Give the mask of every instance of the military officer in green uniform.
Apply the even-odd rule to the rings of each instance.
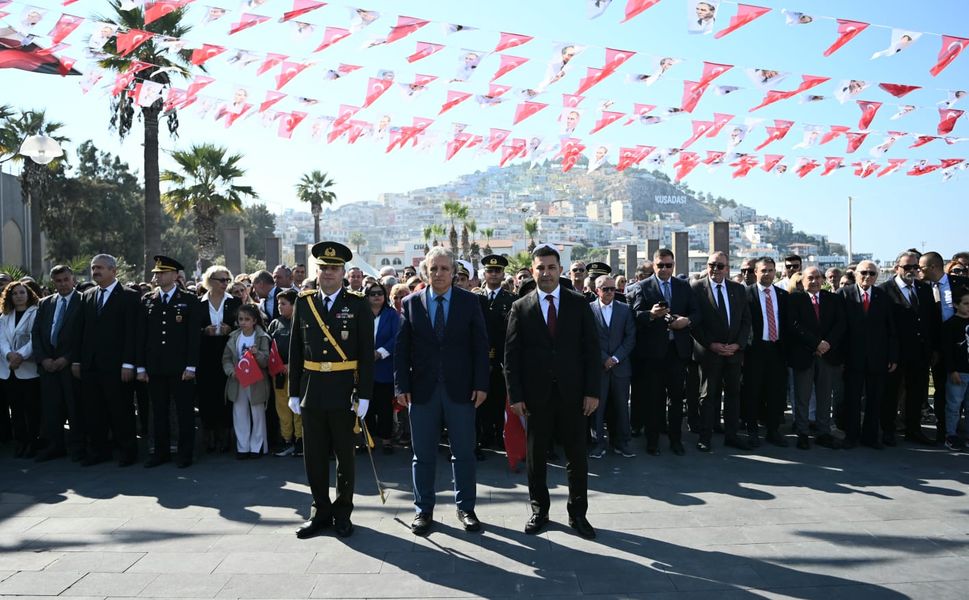
[[[486,401],[476,411],[477,439],[476,455],[480,461],[484,456],[482,448],[491,445],[503,447],[504,412],[507,390],[503,370],[504,346],[509,311],[517,296],[505,290],[502,286],[508,262],[507,258],[493,254],[484,257],[481,263],[484,269],[484,285],[480,290],[480,299],[489,341],[489,358],[490,366],[489,387]]]
[[[303,539],[315,536],[332,525],[339,536],[348,537],[354,529],[350,520],[354,487],[354,425],[357,418],[364,419],[372,392],[375,351],[372,313],[363,295],[344,288],[345,264],[353,258],[350,249],[340,243],[325,241],[314,245],[311,252],[318,266],[318,290],[306,290],[299,295],[294,310],[290,343],[289,380],[290,407],[295,414],[302,414],[305,468],[313,499],[310,519],[297,530],[297,537]],[[329,494],[329,455],[331,448],[336,458],[336,495],[331,503]]]

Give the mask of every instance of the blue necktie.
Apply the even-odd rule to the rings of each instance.
[[[663,294],[667,304],[670,304],[671,300],[670,285],[670,281],[663,281]]]
[[[56,347],[59,334],[63,324],[64,315],[66,311],[66,298],[61,297],[55,312],[56,312],[51,338],[51,345]]]
[[[437,303],[435,313],[434,330],[436,335],[439,340],[443,340],[445,333],[445,323],[444,302],[445,298],[442,296],[437,296],[435,299]]]

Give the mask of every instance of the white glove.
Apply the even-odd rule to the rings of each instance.
[[[369,400],[365,399],[359,399],[357,406],[355,411],[357,416],[361,419],[365,418],[369,405]]]
[[[288,405],[290,409],[294,414],[299,415],[301,414],[300,401],[299,397],[290,397],[289,400]]]

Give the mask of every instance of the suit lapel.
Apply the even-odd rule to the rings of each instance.
[[[531,294],[532,302],[529,309],[533,316],[541,326],[541,329],[547,339],[551,340],[551,336],[548,331],[548,327],[543,315],[540,303],[539,290],[537,289]],[[557,310],[561,307],[557,306]]]

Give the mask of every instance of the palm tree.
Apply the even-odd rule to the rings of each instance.
[[[431,225],[433,237],[433,246],[437,246],[440,245],[439,238],[444,236],[446,232],[446,228],[442,225],[438,224]]]
[[[136,65],[146,64],[150,66],[135,73],[127,89],[111,99],[111,127],[124,139],[135,125],[135,100],[126,92],[139,84],[149,82],[171,86],[171,74],[186,76],[191,66],[191,50],[169,51],[156,41],[163,37],[183,38],[192,28],[182,23],[186,8],[179,8],[145,26],[143,8],[123,9],[120,0],[110,0],[113,17],[95,17],[97,21],[112,23],[124,29],[138,29],[152,32],[156,36],[122,57],[118,51],[116,37],[109,40],[103,50],[110,55],[98,62],[101,67],[123,74],[128,73]],[[160,98],[149,106],[141,107],[144,136],[143,148],[144,158],[144,268],[146,278],[151,276],[149,272],[152,257],[161,252],[162,214],[160,186],[158,142],[159,122],[165,104]],[[168,132],[176,138],[179,124],[176,109],[166,112]]]
[[[296,187],[298,197],[301,201],[310,203],[311,211],[314,218],[314,243],[320,242],[320,219],[323,203],[332,204],[336,199],[335,193],[330,189],[335,183],[327,174],[318,170],[314,170],[309,173],[303,175]]]
[[[8,107],[0,105],[0,155],[11,154],[10,159],[22,163],[20,182],[23,201],[30,207],[30,259],[29,271],[35,276],[40,276],[42,271],[41,228],[41,217],[52,173],[58,170],[62,161],[58,158],[45,165],[36,163],[19,154],[21,144],[28,136],[43,135],[50,137],[60,144],[66,143],[69,139],[56,133],[64,126],[61,122],[47,121],[45,111],[23,111],[14,119],[14,112]]]
[[[490,246],[490,242],[494,234],[494,228],[486,228],[482,230],[482,232],[486,239],[486,244],[484,250],[485,254],[488,255],[493,254],[492,248]]]
[[[456,221],[463,220],[467,218],[469,210],[467,206],[457,201],[444,202],[443,209],[444,214],[450,221],[450,229],[448,233],[451,250],[458,257],[458,234],[455,225]]]
[[[201,270],[207,268],[218,253],[219,243],[216,221],[219,215],[226,212],[236,212],[242,210],[242,197],[258,198],[256,192],[249,186],[236,185],[235,180],[245,175],[245,170],[239,167],[238,163],[243,157],[239,154],[227,155],[227,149],[210,144],[194,145],[187,151],[173,151],[170,156],[179,165],[180,171],[165,170],[161,175],[161,180],[174,185],[162,196],[167,211],[179,220],[189,214],[194,215],[194,219]]]
[[[360,247],[367,244],[367,239],[362,233],[358,232],[353,232],[348,239],[349,243],[355,247],[355,256],[360,256]]]
[[[424,242],[424,252],[426,255],[429,251],[429,244],[432,234],[434,233],[432,225],[425,225],[422,230]]]
[[[524,229],[530,240],[528,247],[529,254],[535,250],[536,245],[534,237],[538,230],[538,220],[534,218],[529,218],[524,221]]]
[[[478,260],[480,256],[480,248],[475,238],[475,234],[477,233],[477,224],[475,219],[470,219],[464,223],[464,229],[469,235],[470,240],[469,247],[469,259],[472,263],[475,270],[477,270],[478,264]]]

